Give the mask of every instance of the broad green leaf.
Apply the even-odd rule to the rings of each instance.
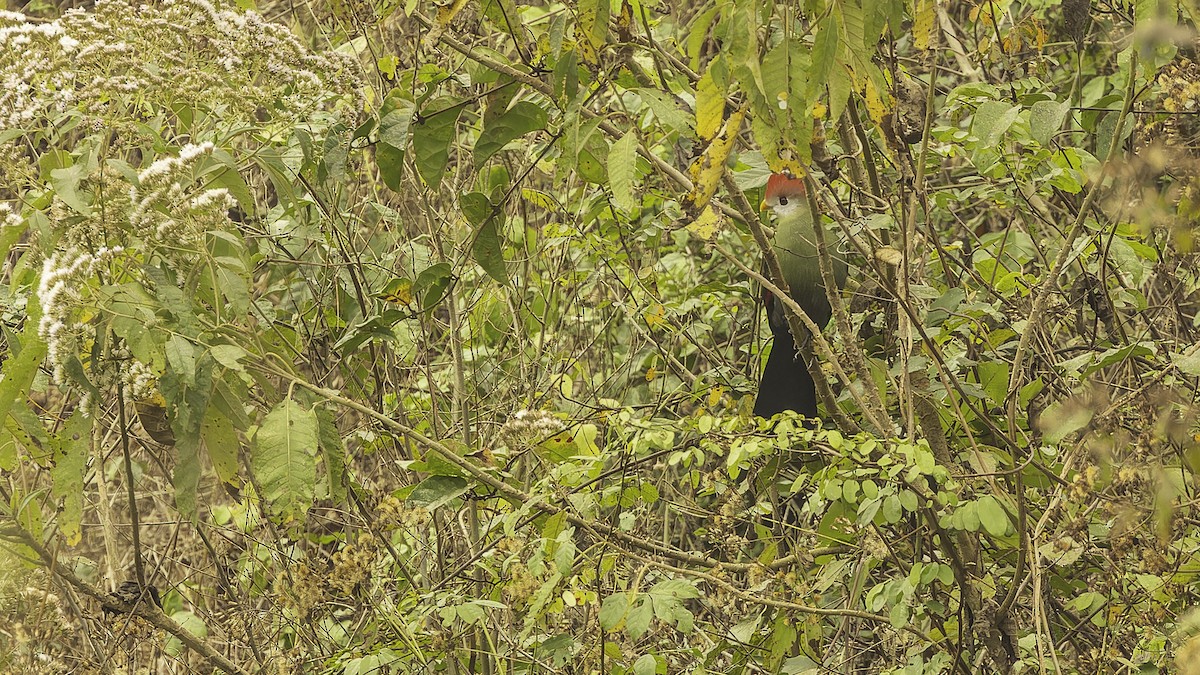
[[[579,66],[577,54],[573,49],[562,53],[555,63],[551,78],[555,100],[574,100],[578,93],[579,87]]]
[[[68,545],[75,546],[81,539],[81,529],[84,491],[84,477],[90,454],[93,418],[82,407],[78,407],[54,440],[54,464],[50,471],[52,481],[51,496],[62,501],[56,522]]]
[[[520,52],[529,52],[528,42],[529,36],[520,11],[514,0],[483,0],[482,5],[483,13],[494,25],[507,34],[516,42]]]
[[[640,203],[635,194],[635,187],[638,139],[635,131],[631,130],[611,146],[608,157],[608,173],[614,202],[617,207],[624,211],[630,211],[637,207]]]
[[[529,101],[518,101],[514,106],[494,119],[486,122],[474,149],[475,167],[480,167],[493,155],[511,141],[531,132],[545,129],[547,122],[547,113],[541,106]]]
[[[630,608],[625,617],[625,629],[629,636],[636,640],[640,639],[649,629],[654,617],[653,604],[649,598],[642,598],[636,605]]]
[[[201,618],[187,609],[172,613],[171,618],[191,634],[203,640],[208,636],[207,626]],[[163,651],[169,655],[176,656],[183,654],[186,649],[182,642],[177,637],[171,636],[163,643]]]
[[[180,377],[184,384],[189,385],[195,384],[196,378],[196,349],[190,341],[179,335],[172,335],[166,344],[165,349],[167,360],[174,373]]]
[[[214,405],[208,407],[202,420],[200,433],[206,453],[213,466],[218,478],[227,484],[239,485],[238,474],[238,457],[240,446],[233,422]]]
[[[223,367],[236,372],[245,372],[244,368],[241,361],[249,356],[246,350],[239,346],[235,345],[214,345],[208,350],[215,361]]]
[[[345,169],[350,147],[350,130],[343,125],[336,125],[330,129],[324,138],[322,145],[323,150],[318,168],[318,180],[339,183],[344,182],[346,178],[346,173]]]
[[[601,628],[607,631],[618,630],[624,622],[628,606],[629,596],[622,591],[608,596],[603,601],[599,614],[599,621]]]
[[[643,103],[649,107],[659,121],[673,131],[689,137],[694,136],[693,116],[683,109],[678,101],[669,94],[655,89],[644,88],[636,90]]]
[[[1070,109],[1069,101],[1058,102],[1048,101],[1037,101],[1030,109],[1030,133],[1033,138],[1043,145],[1047,145],[1053,136],[1061,127]]]
[[[465,479],[455,476],[433,475],[420,482],[409,494],[406,500],[414,505],[422,507],[432,511],[448,503],[452,500],[467,492],[470,486]]]
[[[808,81],[808,99],[816,100],[825,84],[829,80],[837,62],[840,34],[839,12],[834,8],[819,24],[816,30],[812,54],[812,66]]]
[[[428,103],[423,107],[420,118],[412,123],[409,130],[412,140],[414,162],[421,177],[431,189],[436,189],[440,184],[449,157],[450,145],[454,139],[462,106],[458,100],[451,98],[439,98]]]
[[[176,457],[172,475],[176,508],[184,515],[193,519],[197,516],[196,497],[203,470],[201,462],[201,433],[204,417],[207,413],[213,388],[212,383],[216,363],[208,353],[201,353],[190,380],[174,369],[168,370],[160,380],[159,387],[168,403],[171,430],[174,436]]]
[[[485,195],[475,192],[460,196],[460,207],[469,221],[477,226],[472,247],[473,257],[488,274],[499,283],[508,284],[507,272],[504,257],[500,229],[503,225],[503,210],[493,206]]]
[[[4,426],[10,410],[17,401],[27,396],[38,369],[46,355],[47,345],[38,334],[38,326],[41,313],[39,303],[30,302],[30,314],[21,335],[19,353],[10,342],[8,356],[3,363],[2,370],[3,377],[0,381],[0,426]]]
[[[985,148],[997,145],[1007,131],[1016,120],[1020,112],[1020,108],[1001,101],[984,101],[977,109],[972,121],[972,132],[979,141],[979,146]]]
[[[416,280],[413,284],[412,291],[417,298],[423,311],[431,310],[442,301],[449,286],[455,279],[449,264],[443,262],[432,265],[419,273]]]
[[[74,164],[69,167],[54,169],[50,173],[50,182],[60,200],[77,213],[86,216],[91,216],[90,195],[80,190],[80,183],[88,177],[88,171],[86,166],[82,164]]]
[[[342,503],[346,496],[346,464],[345,449],[332,412],[328,408],[318,406],[316,410],[318,425],[318,444],[326,470],[326,478],[328,482],[328,495],[333,499],[334,503]]]
[[[709,40],[709,29],[717,18],[720,7],[715,4],[700,12],[693,20],[686,41],[686,52],[690,61],[690,68],[694,71],[699,71],[705,43]]]
[[[1049,405],[1038,419],[1038,425],[1044,433],[1043,439],[1047,444],[1055,445],[1062,441],[1065,437],[1085,427],[1092,419],[1096,411],[1090,406],[1072,399],[1058,401]]]
[[[993,404],[1001,404],[1006,398],[1010,370],[1008,362],[998,361],[985,361],[978,364],[976,368],[980,381],[980,386]]]
[[[315,497],[316,471],[316,458],[318,446],[316,413],[289,398],[277,404],[265,418],[255,434],[251,452],[251,463],[269,510],[285,523],[303,517]]]
[[[1173,357],[1173,365],[1185,374],[1195,376],[1200,376],[1200,349],[1193,349],[1190,353],[1177,355]]]
[[[634,675],[655,675],[658,663],[654,656],[649,654],[644,654],[635,661],[633,665],[633,671]]]
[[[380,142],[376,147],[374,155],[376,164],[379,170],[381,179],[388,188],[394,191],[399,191],[403,175],[403,165],[405,154],[403,149]]]
[[[1009,518],[1001,504],[992,495],[987,495],[977,500],[976,509],[980,523],[989,534],[998,537],[1003,536],[1008,532]]]
[[[493,215],[493,206],[487,196],[480,192],[471,192],[459,196],[459,206],[467,221],[478,228],[489,220]]]

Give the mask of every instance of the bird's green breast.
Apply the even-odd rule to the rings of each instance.
[[[774,249],[792,296],[816,324],[823,327],[830,318],[831,310],[822,281],[815,235],[811,217],[807,209],[801,208],[780,219],[776,224]],[[835,280],[840,288],[844,284],[847,273],[846,263],[826,231],[826,244],[832,257]]]

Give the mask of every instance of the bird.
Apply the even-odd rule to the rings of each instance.
[[[773,212],[775,233],[772,245],[791,296],[817,326],[823,328],[831,319],[832,310],[821,275],[812,212],[809,207],[804,181],[787,173],[772,173],[767,182],[762,208]],[[762,296],[774,341],[762,376],[753,411],[756,416],[767,418],[785,410],[792,410],[808,418],[817,418],[817,400],[814,382],[797,344],[806,345],[812,336],[807,335],[792,337],[786,317],[786,309],[770,291],[763,289]],[[847,275],[846,261],[837,252],[835,247],[830,247],[834,276],[839,289],[844,283]]]

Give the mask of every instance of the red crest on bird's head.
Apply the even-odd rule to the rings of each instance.
[[[768,180],[765,191],[765,199],[770,201],[781,195],[787,196],[804,195],[806,192],[804,181],[793,176],[787,173],[773,173]]]

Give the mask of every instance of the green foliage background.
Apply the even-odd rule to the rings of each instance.
[[[626,0],[267,4],[106,0],[77,10],[31,3],[0,14],[0,251],[6,255],[0,283],[0,529],[5,565],[31,572],[0,577],[0,665],[15,672],[152,672],[749,673],[1199,672],[1197,473],[1198,287],[1194,232],[1198,209],[1196,14],[1191,2],[836,0],[657,3]],[[756,304],[770,223],[753,208],[772,170],[805,176],[827,247],[853,268],[829,329],[816,340],[827,428],[749,415],[766,349]],[[108,595],[129,580],[134,596]]]

